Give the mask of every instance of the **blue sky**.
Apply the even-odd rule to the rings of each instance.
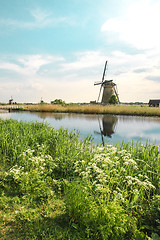
[[[160,5],[160,0],[57,0],[0,0],[0,102],[8,102],[11,96],[17,102],[39,102],[42,98],[46,103],[59,97],[67,102],[89,102],[97,99],[99,91],[99,86],[94,86],[94,81],[101,81],[105,61],[108,60],[108,65],[107,78],[114,80],[117,85],[120,99],[123,102],[133,102],[140,101],[147,102],[151,99],[160,98],[160,32],[159,27],[160,17],[159,13]]]

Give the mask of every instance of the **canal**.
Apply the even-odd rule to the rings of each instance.
[[[80,138],[84,138],[88,136],[92,136],[94,143],[102,143],[121,144],[123,141],[131,143],[134,142],[135,144],[138,139],[143,145],[148,141],[153,144],[155,143],[160,145],[160,118],[156,117],[150,117],[128,116],[106,115],[80,114],[60,113],[28,112],[9,112],[1,110],[0,114],[0,118],[5,119],[11,118],[19,121],[34,122],[47,122],[51,126],[56,129],[62,128],[66,128],[70,131],[74,130],[79,131]]]

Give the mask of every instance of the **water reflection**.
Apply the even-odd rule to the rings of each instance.
[[[61,127],[66,128],[70,131],[74,130],[78,130],[81,138],[85,138],[90,135],[95,143],[111,143],[115,144],[120,143],[120,145],[122,141],[130,142],[140,140],[144,145],[148,139],[152,143],[157,142],[155,143],[160,144],[160,118],[156,117],[144,117],[126,116],[104,115],[89,114],[61,113],[57,113],[39,112],[35,113],[27,112],[15,112],[1,113],[0,111],[0,117],[4,119],[12,118],[20,121],[35,122],[37,121],[42,122],[46,122],[55,129],[59,129]]]
[[[94,133],[99,134],[100,134],[102,138],[102,142],[104,143],[104,141],[103,136],[111,138],[115,131],[115,127],[118,120],[117,116],[111,115],[102,115],[98,116],[97,114],[97,118],[99,127],[99,133],[98,131],[94,131]],[[53,118],[56,120],[61,120],[66,118],[66,117],[72,121],[72,119],[76,118],[90,120],[95,120],[95,116],[93,115],[74,114],[72,113],[54,113],[42,112],[38,112],[35,114],[44,120],[48,118]]]
[[[100,132],[94,131],[95,134],[100,134],[101,136],[102,143],[104,146],[105,142],[104,137],[112,138],[111,137],[113,136],[111,135],[115,133],[116,122],[117,124],[118,119],[117,117],[113,115],[114,116],[110,115],[105,115],[101,118],[102,119],[98,118],[99,127],[99,131]]]
[[[45,120],[47,118],[54,118],[56,120],[60,120],[64,118],[65,118],[65,114],[61,113],[55,114],[57,113],[47,112],[36,112],[36,115],[40,117],[41,119]]]
[[[107,116],[103,116],[102,121],[103,128],[102,133],[104,136],[109,136],[107,137],[111,138],[112,134],[115,133],[115,127],[117,123],[118,119],[116,116],[112,116],[108,115]]]

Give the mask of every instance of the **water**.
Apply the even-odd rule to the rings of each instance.
[[[84,138],[88,136],[92,136],[94,143],[108,143],[115,144],[119,143],[121,144],[123,140],[130,143],[133,141],[135,144],[138,139],[143,144],[145,144],[147,140],[151,143],[160,145],[160,118],[156,117],[148,117],[126,116],[104,115],[79,114],[53,113],[41,113],[19,112],[10,112],[0,111],[0,118],[7,119],[11,118],[19,121],[23,120],[28,122],[32,121],[33,122],[47,122],[51,126],[58,130],[61,127],[66,128],[70,130],[78,130],[79,132],[80,138]]]

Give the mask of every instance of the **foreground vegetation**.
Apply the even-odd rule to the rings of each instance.
[[[57,131],[45,124],[39,123],[31,123],[19,122],[12,120],[0,120],[0,230],[0,239],[84,239],[125,240],[140,239],[160,239],[160,190],[159,186],[160,182],[160,171],[159,148],[158,146],[146,144],[146,146],[139,144],[134,148],[128,144],[124,144],[121,146],[114,146],[108,145],[104,147],[94,145],[89,137],[81,142],[77,133],[62,129]]]
[[[29,104],[31,105],[25,104],[22,104],[18,105],[11,105],[1,106],[0,108],[12,108],[16,110],[29,111],[52,112],[76,113],[93,114],[106,114],[127,115],[148,116],[160,116],[160,108],[156,107],[150,107],[146,105],[141,105],[143,106],[137,105],[105,105],[105,106],[97,104],[81,104],[83,105],[75,104]]]

